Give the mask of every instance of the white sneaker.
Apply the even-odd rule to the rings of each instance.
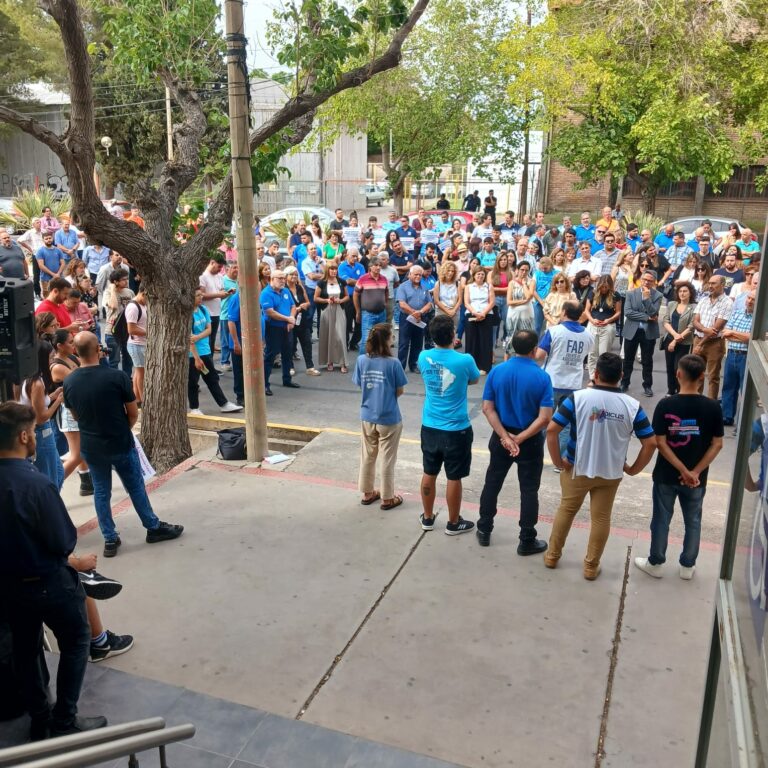
[[[687,567],[680,565],[679,568],[679,575],[681,579],[686,580],[690,580],[693,578],[695,570],[695,566]]]
[[[220,411],[224,413],[238,412],[242,410],[243,407],[231,402],[228,402],[221,406]]]
[[[220,370],[223,371],[229,371],[233,370],[231,364],[226,363],[228,364],[221,364],[220,366]]]
[[[553,466],[553,472],[559,474],[560,474],[562,470],[559,467]]]
[[[188,411],[188,415],[199,416],[204,416],[205,414],[199,409],[191,409]]]
[[[656,565],[650,563],[646,557],[635,557],[634,562],[635,566],[649,575],[655,578],[662,578],[663,565],[660,564]]]

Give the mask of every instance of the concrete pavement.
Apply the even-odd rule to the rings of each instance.
[[[122,595],[102,609],[108,627],[137,636],[134,649],[105,666],[465,766],[605,765],[680,766],[692,763],[719,555],[716,546],[704,547],[693,582],[681,582],[674,567],[678,545],[672,543],[667,577],[657,582],[631,566],[631,558],[648,550],[641,531],[621,527],[610,538],[599,580],[589,583],[580,575],[586,537],[583,511],[557,571],[545,570],[541,558],[518,558],[515,482],[506,487],[491,548],[479,549],[473,535],[452,538],[442,535],[443,507],[436,531],[425,535],[419,527],[417,446],[403,445],[396,479],[407,503],[391,513],[359,505],[355,436],[325,432],[280,470],[218,463],[204,451],[158,482],[150,495],[158,515],[188,527],[179,541],[147,546],[137,516],[130,510],[117,515],[124,544],[118,557],[98,567],[126,583]],[[98,530],[82,535],[81,549],[99,549]],[[627,500],[649,485],[636,477],[627,483]],[[545,519],[553,511],[554,495],[542,505]],[[468,501],[464,517],[475,518],[476,503]],[[549,523],[542,522],[539,535],[548,536]],[[468,488],[482,481],[473,474]]]

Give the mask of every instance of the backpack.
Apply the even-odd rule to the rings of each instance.
[[[131,299],[120,312],[117,318],[113,324],[112,335],[121,347],[128,342],[130,335],[127,320],[125,316],[125,311],[130,304],[133,304],[138,307],[139,311],[137,321],[141,319],[142,315],[142,310],[141,305]]]

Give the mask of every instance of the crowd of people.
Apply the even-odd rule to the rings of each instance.
[[[398,401],[413,374],[423,378],[421,528],[435,530],[437,478],[446,471],[447,534],[453,536],[475,530],[479,546],[490,546],[499,494],[513,464],[517,465],[521,500],[518,555],[544,554],[544,566],[557,568],[574,517],[589,494],[591,526],[583,567],[584,578],[595,580],[609,533],[613,502],[623,476],[639,474],[654,457],[650,552],[634,564],[650,576],[662,576],[674,503],[680,501],[686,532],[678,569],[683,580],[694,576],[707,471],[721,449],[725,425],[735,423],[760,270],[759,248],[749,232],[734,225],[719,239],[706,220],[691,241],[668,225],[655,237],[605,209],[594,226],[589,212],[548,227],[541,212],[519,224],[510,210],[496,223],[496,199],[491,191],[482,210],[474,194],[464,199],[474,221],[453,217],[443,204],[437,221],[423,211],[412,217],[389,213],[382,225],[372,216],[365,227],[339,209],[325,232],[318,221],[296,224],[285,247],[256,230],[266,394],[272,396],[271,373],[279,367],[284,388],[297,389],[296,364],[303,358],[306,376],[349,372],[362,391],[359,502],[389,510],[404,504],[394,487],[397,453],[403,426]],[[82,495],[93,495],[106,558],[116,556],[121,545],[110,504],[113,469],[123,482],[151,544],[178,538],[184,527],[159,521],[147,496],[133,433],[142,400],[150,310],[139,277],[122,256],[99,243],[88,244],[74,228],[44,212],[17,244],[0,231],[0,268],[4,276],[34,281],[40,370],[16,388],[16,401],[0,405],[0,504],[11,513],[0,517],[0,579],[37,595],[34,610],[12,590],[0,590],[15,640],[30,644],[22,659],[24,695],[36,739],[102,726],[105,719],[77,717],[76,704],[86,659],[97,660],[129,650],[134,639],[105,630],[94,607],[85,605],[83,588],[102,589],[116,583],[95,572],[96,555],[74,556],[76,535],[58,493],[66,477],[77,471]],[[236,250],[225,241],[200,276],[189,324],[188,412],[200,415],[200,377],[223,413],[244,408],[241,307]],[[471,469],[473,436],[466,393],[483,378],[483,413],[493,431],[477,524],[461,517],[462,482]],[[57,705],[49,707],[36,653],[43,620],[54,630],[62,650]],[[539,492],[546,448],[560,480],[561,498],[548,542],[538,538]],[[630,392],[635,362],[641,362],[643,394],[653,396],[653,355],[657,343],[665,354],[667,395],[650,418]],[[232,370],[234,402],[222,391],[219,372]],[[635,459],[626,458],[633,433],[641,443]],[[21,482],[37,489],[24,499],[14,491]]]

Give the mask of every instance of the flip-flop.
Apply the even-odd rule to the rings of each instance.
[[[392,503],[388,504],[381,504],[379,509],[385,510],[389,510],[399,506],[403,504],[403,497],[399,495],[395,495],[394,499],[393,499]]]
[[[373,496],[367,499],[366,498],[362,498],[360,503],[363,505],[370,505],[379,500],[381,497],[379,492],[375,491]]]

